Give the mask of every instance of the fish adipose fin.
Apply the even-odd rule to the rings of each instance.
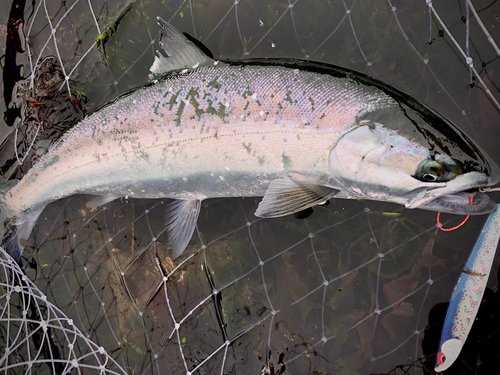
[[[304,182],[299,182],[288,179],[276,179],[271,182],[266,192],[255,213],[256,217],[271,218],[284,216],[298,212],[314,206],[322,204],[327,200],[336,195],[339,190],[330,187]]]
[[[176,258],[182,254],[192,237],[198,218],[201,206],[201,200],[194,197],[193,198],[184,200],[184,199],[175,200],[166,207],[166,213],[165,218],[169,240],[172,245],[173,257]]]
[[[196,69],[197,67],[214,63],[212,59],[204,53],[192,42],[189,39],[170,24],[158,16],[158,24],[161,29],[161,32],[159,44],[166,56],[158,51],[153,64],[150,69],[151,73],[149,76],[150,79],[156,79],[170,72],[187,69]]]

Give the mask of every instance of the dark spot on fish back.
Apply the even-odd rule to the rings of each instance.
[[[57,155],[55,156],[51,159],[52,160],[44,164],[42,169],[44,170],[49,167],[53,165],[59,161],[59,156]]]
[[[176,117],[175,120],[176,126],[181,126],[182,120],[181,122],[181,117],[183,113],[185,106],[185,102],[183,101],[181,101],[179,105],[178,109],[176,113]]]
[[[283,153],[282,156],[282,162],[285,169],[290,169],[292,165],[291,160],[288,156]]]
[[[209,81],[208,86],[213,88],[217,91],[219,91],[222,86],[222,84],[220,84],[217,80],[217,78],[213,79],[210,83]]]

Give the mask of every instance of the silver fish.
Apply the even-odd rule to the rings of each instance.
[[[471,191],[492,184],[490,165],[477,147],[455,127],[419,101],[368,77],[323,64],[292,60],[268,60],[240,62],[218,62],[207,56],[182,34],[165,21],[158,19],[162,32],[160,44],[166,56],[159,52],[151,69],[154,82],[123,96],[82,120],[52,145],[33,168],[15,185],[5,184],[0,200],[1,221],[5,236],[16,226],[18,238],[27,238],[40,214],[49,203],[73,194],[97,195],[94,205],[103,204],[119,197],[144,198],[173,198],[167,209],[167,225],[174,258],[181,254],[192,237],[202,202],[207,198],[264,196],[255,214],[261,217],[277,217],[295,213],[322,203],[331,198],[366,199],[399,203],[407,207],[463,214],[484,214],[495,210],[495,205],[487,196]]]

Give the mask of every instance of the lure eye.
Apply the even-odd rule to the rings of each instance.
[[[446,359],[446,357],[444,353],[442,352],[441,351],[438,355],[438,363],[439,365],[443,365],[445,363]]]
[[[418,165],[415,177],[420,180],[426,182],[438,182],[442,181],[444,176],[446,172],[443,166],[438,162],[434,160],[424,160]]]

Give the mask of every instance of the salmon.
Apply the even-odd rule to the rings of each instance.
[[[151,70],[152,83],[124,95],[85,118],[57,140],[19,182],[4,182],[0,196],[0,221],[3,238],[11,238],[14,229],[17,240],[28,237],[41,212],[49,203],[74,194],[89,194],[97,197],[90,204],[100,205],[118,198],[171,198],[167,208],[166,223],[174,257],[179,257],[191,239],[203,201],[212,198],[263,196],[255,216],[270,218],[292,214],[323,203],[332,198],[379,200],[416,208],[462,214],[485,214],[495,210],[495,203],[476,189],[491,185],[491,168],[485,156],[465,134],[424,104],[399,91],[369,77],[325,64],[286,59],[219,62],[204,53],[191,41],[165,21],[159,19],[162,52],[158,52]],[[19,258],[22,247],[9,252]]]

